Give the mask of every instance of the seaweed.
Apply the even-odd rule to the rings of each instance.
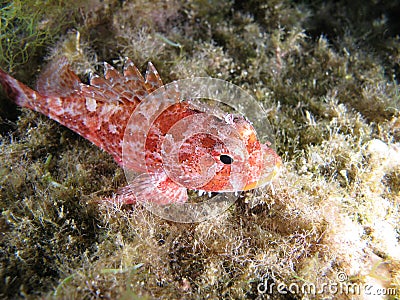
[[[276,137],[276,147],[284,162],[282,174],[271,186],[245,193],[228,211],[214,219],[198,224],[181,224],[163,220],[138,205],[119,205],[105,201],[125,183],[124,174],[111,157],[74,133],[45,117],[9,104],[3,106],[0,151],[0,228],[0,298],[84,299],[209,298],[253,299],[263,297],[278,299],[323,298],[362,299],[365,295],[350,291],[334,294],[329,288],[330,282],[355,287],[369,286],[391,294],[386,297],[399,298],[400,267],[399,160],[400,155],[399,26],[394,14],[400,7],[399,1],[346,2],[306,1],[175,1],[89,1],[85,6],[62,1],[34,1],[25,7],[20,0],[1,5],[1,66],[29,85],[48,60],[60,55],[67,56],[75,70],[84,81],[91,72],[101,72],[100,62],[105,60],[120,68],[125,57],[129,57],[142,69],[149,59],[155,64],[165,82],[193,76],[213,76],[233,82],[248,91],[263,105]]]

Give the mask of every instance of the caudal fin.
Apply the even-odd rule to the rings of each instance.
[[[41,96],[35,91],[31,89],[8,74],[1,69],[0,70],[0,83],[5,91],[8,97],[18,105],[22,107],[26,107],[34,110],[38,110],[37,102]]]

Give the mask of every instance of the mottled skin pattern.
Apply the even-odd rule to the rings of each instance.
[[[37,92],[29,88],[8,75],[0,69],[0,81],[11,99],[20,106],[29,108],[48,116],[54,120],[76,132],[113,156],[118,163],[122,164],[122,139],[128,119],[139,102],[162,83],[155,68],[150,63],[145,79],[129,59],[126,64],[123,76],[109,65],[105,63],[105,79],[94,75],[90,81],[90,85],[83,84],[75,73],[70,70],[66,59],[62,59],[46,67],[37,82]]]
[[[170,102],[143,105],[140,116],[144,119],[127,130],[128,134],[124,145],[124,136],[131,115],[142,101],[154,91],[163,86],[160,76],[153,65],[149,63],[145,78],[128,58],[122,74],[105,62],[104,78],[95,75],[91,77],[89,85],[82,83],[76,74],[70,70],[66,59],[62,58],[48,66],[42,73],[37,83],[37,91],[32,90],[0,69],[0,82],[8,95],[19,106],[26,107],[46,115],[79,134],[113,156],[117,163],[140,175],[130,185],[122,190],[116,201],[127,203],[143,200],[162,204],[187,201],[187,189],[197,189],[211,192],[248,190],[262,185],[269,181],[280,164],[280,159],[272,149],[258,142],[254,128],[241,116],[227,115],[224,121],[205,113],[191,105],[189,101],[180,102],[179,91],[170,92]],[[237,141],[237,145],[242,145],[241,152],[231,153],[225,144],[229,140]],[[184,137],[179,147],[175,147],[174,136],[170,132],[175,132],[177,137],[181,132]],[[204,129],[203,133],[191,133],[193,122],[200,128]],[[227,155],[233,158],[233,164],[222,162],[221,155]],[[151,109],[160,112],[151,120]],[[237,146],[231,142],[230,149]]]

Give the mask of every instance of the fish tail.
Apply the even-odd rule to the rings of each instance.
[[[41,96],[40,94],[17,80],[1,69],[0,70],[0,84],[2,85],[5,92],[9,98],[19,106],[29,108],[34,110],[38,110],[38,106],[36,105]]]

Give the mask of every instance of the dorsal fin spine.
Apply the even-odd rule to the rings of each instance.
[[[67,96],[78,90],[80,85],[81,81],[77,75],[70,69],[68,61],[65,57],[62,57],[52,62],[47,65],[41,73],[38,79],[37,84],[37,91],[42,94],[48,96]]]

